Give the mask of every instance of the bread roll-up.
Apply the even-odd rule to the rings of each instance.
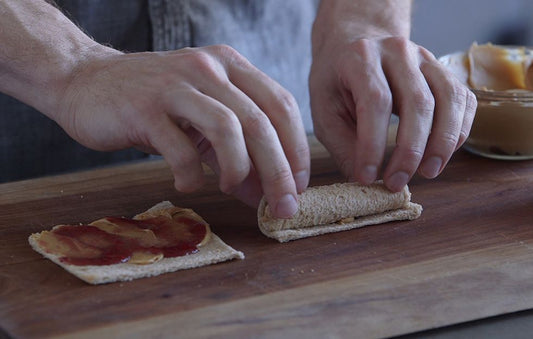
[[[407,186],[401,191],[394,193],[388,190],[380,180],[373,184],[366,186],[354,183],[347,183],[324,186],[311,187],[298,196],[299,210],[291,219],[278,219],[272,217],[269,206],[264,199],[261,201],[258,212],[258,224],[263,233],[282,242],[310,236],[339,231],[395,220],[414,219],[420,215],[422,209],[420,205],[410,202],[411,195]]]

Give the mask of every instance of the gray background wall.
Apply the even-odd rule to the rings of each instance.
[[[481,43],[489,42],[510,44],[533,45],[533,0],[414,0],[412,32],[411,36],[412,40],[429,49],[437,56],[465,49],[474,41]]]

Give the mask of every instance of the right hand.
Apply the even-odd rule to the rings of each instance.
[[[310,160],[306,136],[296,102],[290,93],[252,65],[232,48],[223,45],[164,52],[123,54],[109,48],[81,63],[63,86],[57,99],[55,119],[75,140],[92,149],[106,151],[134,147],[163,156],[172,170],[176,189],[183,192],[189,192],[199,188],[204,181],[201,161],[205,162],[219,174],[219,187],[224,192],[232,194],[251,206],[256,206],[263,194],[277,217],[288,218],[297,211],[296,194],[303,191],[309,182]]]

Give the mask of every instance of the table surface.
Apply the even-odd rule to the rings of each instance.
[[[533,161],[505,162],[481,158],[459,150],[441,176],[431,181],[416,176],[410,184],[413,200],[424,205],[424,212],[418,220],[395,222],[280,244],[262,235],[257,226],[256,211],[218,192],[215,177],[209,176],[208,183],[201,191],[185,195],[174,191],[171,175],[164,162],[158,160],[0,185],[0,332],[15,337],[61,336],[66,337],[151,337],[180,335],[184,337],[228,336],[301,337],[377,337],[400,335],[533,308]],[[162,200],[171,200],[175,205],[193,208],[209,222],[213,231],[231,246],[246,253],[245,259],[128,282],[94,286],[84,283],[33,251],[26,241],[29,235],[62,223],[87,222],[109,215],[131,216]],[[312,185],[328,184],[344,180],[327,154],[312,138]]]

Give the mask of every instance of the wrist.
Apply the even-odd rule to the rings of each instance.
[[[74,82],[81,84],[80,80],[86,75],[91,75],[92,64],[100,64],[98,61],[110,58],[123,53],[114,49],[97,43],[91,40],[91,41],[67,52],[62,54],[59,58],[63,62],[62,66],[56,68],[45,76],[48,89],[41,92],[37,91],[37,97],[35,99],[40,107],[34,106],[37,109],[61,125],[60,118],[66,107],[64,107],[65,99],[66,95],[72,95],[71,90]],[[44,100],[44,95],[48,98]]]
[[[322,49],[325,45],[330,46],[330,44],[348,44],[360,39],[377,39],[391,37],[398,37],[409,38],[410,32],[411,6],[412,0],[361,0],[357,1],[339,0],[322,0],[313,26],[312,35],[313,55]]]
[[[5,14],[0,25],[0,43],[2,47],[0,54],[0,91],[13,97],[33,107],[55,120],[58,102],[72,77],[80,66],[92,58],[113,52],[110,48],[100,45],[85,34],[56,8],[43,1],[24,0],[0,2],[0,10]]]
[[[28,93],[23,100],[50,118],[60,123],[59,119],[61,115],[63,108],[64,97],[68,92],[72,82],[86,72],[92,62],[96,60],[101,60],[121,53],[121,52],[97,43],[87,37],[87,41],[79,44],[70,45],[69,48],[62,49],[56,53],[45,63],[49,66],[42,66],[43,72],[26,84],[29,89]]]

